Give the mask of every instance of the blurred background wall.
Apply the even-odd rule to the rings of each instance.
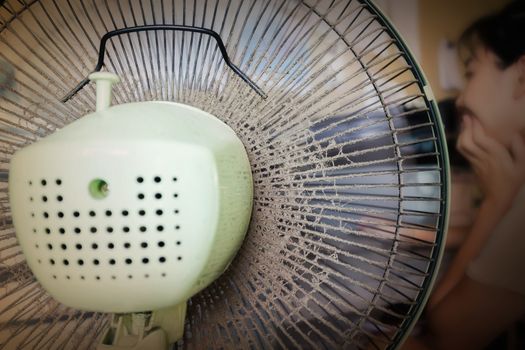
[[[447,62],[443,62],[443,53],[439,50],[445,42],[454,45],[464,29],[476,19],[486,14],[502,8],[510,0],[373,0],[388,16],[407,42],[414,55],[419,61],[432,87],[438,101],[457,96],[458,89],[446,88],[440,80],[440,69],[448,74],[448,83],[455,78],[450,75],[450,70],[458,69],[461,75],[461,66],[457,60],[457,67],[450,67],[451,56]]]
[[[445,90],[439,83],[439,70],[438,54],[440,45],[443,40],[448,40],[454,43],[458,38],[466,27],[479,17],[499,9],[509,2],[508,0],[419,0],[419,22],[421,55],[421,59],[420,63],[432,86],[435,96],[438,101],[448,97],[454,97],[458,94],[456,90]]]

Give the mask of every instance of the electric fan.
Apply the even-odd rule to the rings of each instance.
[[[398,34],[372,3],[364,0],[118,0],[9,0],[0,2],[0,89],[2,216],[1,237],[0,342],[4,349],[148,349],[155,348],[224,349],[335,349],[394,348],[400,345],[421,311],[434,280],[443,249],[448,213],[448,161],[441,123],[429,86]]]

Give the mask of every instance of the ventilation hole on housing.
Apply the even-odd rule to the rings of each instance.
[[[144,179],[142,177],[138,177],[137,180],[138,183],[143,183]]]
[[[109,249],[113,249],[114,248],[114,244],[112,243],[108,243],[108,245],[107,245]]]
[[[131,275],[126,276],[129,278],[127,279],[131,279],[134,277]]]
[[[62,184],[62,180],[60,179],[56,179],[56,184],[60,186]]]
[[[113,275],[112,274],[111,279],[115,280],[116,278],[117,277]]]
[[[166,277],[166,273],[162,273],[161,275],[162,277]]]
[[[97,232],[97,228],[95,227],[91,227],[90,230],[91,233],[96,233]]]
[[[77,227],[74,229],[75,233],[79,234],[80,232],[81,234],[81,229]]]
[[[36,243],[35,246],[38,250],[39,246],[38,243],[37,245]]]
[[[177,181],[177,177],[173,177],[172,181],[173,180],[175,183]]]
[[[145,274],[144,276],[145,278],[149,278],[149,274]]]
[[[179,224],[178,226],[177,224],[175,227],[176,230],[179,230],[180,228]]]
[[[58,214],[57,214],[59,218],[63,218],[64,217],[64,213],[62,212],[58,212]]]
[[[173,213],[178,214],[179,212],[179,210],[177,209],[173,211],[175,212]]]
[[[89,214],[91,217],[95,217],[96,215],[95,211],[90,211]]]
[[[42,200],[43,202],[47,202],[48,199],[47,196],[42,196]]]
[[[164,227],[162,225],[158,225],[160,226],[157,226],[157,230],[160,232],[164,230]]]
[[[166,262],[166,258],[164,257],[160,257],[159,260],[160,263],[162,263]]]
[[[142,248],[147,248],[148,247],[148,243],[146,242],[142,242],[141,245]]]
[[[141,232],[146,232],[146,230],[147,230],[145,226],[141,226],[140,229]]]
[[[154,180],[156,183],[160,183],[161,182],[161,178],[158,176],[157,175],[154,179]]]
[[[131,263],[132,265],[132,259],[128,258],[125,260],[126,264],[130,265]]]
[[[50,234],[51,232],[52,231],[48,228],[45,229],[46,234]]]
[[[51,265],[55,265],[55,263],[54,259],[50,259],[49,261]]]
[[[124,248],[129,249],[131,245],[129,242],[125,242],[127,243],[124,243]]]
[[[143,199],[145,198],[145,195],[141,193],[139,193],[138,196],[138,198],[142,200]]]
[[[76,246],[75,246],[77,250],[81,250],[82,249],[82,245],[80,244],[76,244]]]
[[[67,250],[67,248],[66,244],[61,244],[62,251],[63,250]]]
[[[109,262],[110,265],[115,265],[116,263],[115,259],[110,259]]]
[[[159,209],[157,210],[156,211],[156,215],[161,216],[163,213],[163,211]]]
[[[96,276],[96,280],[100,280],[100,276]]]
[[[172,196],[174,196],[174,198],[178,198],[178,194],[176,193]]]
[[[38,232],[37,231],[34,227],[33,232],[34,233]]]
[[[30,181],[28,182],[31,187],[33,183],[32,182],[32,181]]]
[[[97,248],[98,250],[98,244],[97,243],[93,243],[92,245],[92,249],[96,250]]]
[[[100,263],[98,259],[94,259],[93,262],[94,265],[99,265],[99,263]]]
[[[123,210],[122,213],[123,216],[128,216],[129,212],[127,210]]]
[[[80,277],[83,281],[85,278],[82,274]]]
[[[57,196],[57,201],[62,202],[63,201],[63,197],[60,195]]]
[[[106,210],[105,214],[107,214],[105,215],[109,217],[112,216],[112,212],[110,210]]]
[[[165,246],[165,242],[163,241],[159,241],[158,244],[159,247],[164,247]]]
[[[113,232],[113,228],[111,227],[107,227],[106,229],[108,233],[112,233]]]
[[[34,200],[34,198],[32,197],[30,197],[30,201],[33,202]]]
[[[80,215],[81,214],[77,211],[76,210],[73,214],[75,218],[76,216],[78,218]]]
[[[60,228],[59,231],[61,234],[65,234],[65,229],[64,228]]]
[[[42,186],[46,186],[47,182],[46,180],[42,179],[41,182]]]
[[[40,264],[41,264],[41,260],[39,259],[36,261]]]
[[[53,279],[57,279],[57,276],[55,275],[53,275]]]
[[[148,264],[149,263],[149,259],[147,258],[143,258],[142,261],[143,264]]]
[[[93,179],[89,184],[88,189],[91,196],[95,199],[102,199],[107,197],[109,193],[109,187],[108,183],[104,180],[100,179]]]
[[[48,249],[50,250],[54,249],[53,248],[52,244],[47,244]]]
[[[68,279],[69,281],[70,277],[69,275],[68,275],[66,275],[66,279]]]
[[[80,258],[77,262],[79,266],[80,264],[80,266],[84,265],[84,261],[81,259]]]
[[[35,214],[33,213],[31,213],[31,217],[35,217]]]
[[[44,218],[49,218],[49,214],[46,212],[43,213]]]
[[[130,231],[130,228],[126,226],[124,228],[123,226],[123,231],[127,233]]]
[[[182,257],[180,256],[176,259],[180,261],[181,259],[182,261]]]
[[[146,214],[145,210],[139,210],[139,212],[138,212],[140,216],[144,216]]]
[[[162,194],[160,193],[156,193],[155,196],[156,199],[161,199],[162,198]]]
[[[68,264],[69,266],[69,261],[66,259],[64,259],[63,262],[63,264],[67,266]]]
[[[181,245],[181,241],[177,241],[176,244],[177,245]]]

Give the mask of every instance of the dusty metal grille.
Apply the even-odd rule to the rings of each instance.
[[[87,76],[96,63],[100,38],[110,30],[148,24],[182,24],[212,29],[222,37],[231,60],[269,96],[263,99],[225,66],[215,42],[206,35],[165,31],[133,33],[109,40],[105,68],[123,79],[115,88],[115,103],[156,100],[176,101],[196,106],[220,118],[238,133],[251,159],[255,187],[254,210],[250,230],[240,253],[224,276],[189,302],[185,335],[177,348],[302,348],[321,349],[386,348],[395,344],[406,330],[428,288],[438,260],[446,215],[446,162],[436,112],[412,60],[386,23],[366,2],[343,0],[175,0],[83,1],[61,0],[7,0],[0,8],[0,168],[1,242],[0,338],[6,348],[22,344],[26,348],[86,348],[94,346],[108,319],[103,315],[84,313],[62,307],[45,295],[28,270],[14,237],[7,197],[8,160],[16,150],[95,110],[94,86],[87,86],[65,104],[59,100]]]

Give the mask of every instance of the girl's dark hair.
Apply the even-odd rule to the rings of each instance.
[[[519,60],[521,56],[525,55],[525,1],[521,0],[514,0],[499,12],[479,19],[466,29],[460,38],[459,42],[460,48],[466,48],[471,55],[480,43],[498,56],[501,62],[501,68],[506,68]]]

